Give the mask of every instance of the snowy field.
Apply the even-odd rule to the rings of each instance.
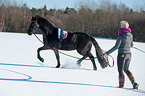
[[[136,80],[139,85],[139,90],[133,90],[130,82],[126,75],[125,80],[125,88],[123,89],[118,88],[118,73],[116,63],[117,51],[111,54],[115,60],[115,65],[113,68],[107,67],[106,69],[102,69],[96,59],[96,64],[98,68],[98,71],[93,71],[93,67],[91,61],[83,61],[79,69],[76,64],[77,60],[60,54],[61,60],[61,68],[55,68],[57,62],[54,54],[52,50],[41,51],[41,56],[45,59],[44,63],[41,63],[37,58],[37,49],[43,45],[33,36],[28,36],[27,34],[9,33],[4,33],[0,32],[0,96],[145,96],[145,54],[135,49],[132,49],[132,59],[130,69],[134,75]],[[115,45],[116,40],[96,38],[97,41],[103,50],[108,50]],[[134,46],[143,50],[145,50],[145,43],[134,42]],[[76,51],[60,51],[74,56],[81,57]],[[93,46],[92,51],[93,55],[96,56],[94,48]],[[42,38],[42,35],[38,35],[38,37]],[[110,64],[112,61],[110,58]]]

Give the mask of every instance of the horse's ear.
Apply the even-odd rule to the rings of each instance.
[[[36,17],[36,21],[39,16],[37,15],[36,15],[35,19]]]
[[[33,15],[32,18],[33,19],[34,19]]]

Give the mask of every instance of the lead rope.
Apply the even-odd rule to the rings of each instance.
[[[136,47],[132,47],[135,48],[137,50],[143,52],[141,53],[145,53],[145,51],[142,50]]]
[[[109,67],[115,67],[114,66],[114,58],[110,55],[108,55],[107,58],[108,63]],[[110,56],[113,62],[112,66],[110,64],[108,58],[108,56]]]
[[[108,66],[110,67],[114,67],[114,58],[110,55],[106,56],[108,57],[103,56],[105,57],[107,62],[108,62]],[[77,59],[81,59],[81,58],[67,54],[59,51],[58,52],[66,56],[71,57]],[[113,61],[113,65],[111,66],[109,63],[108,56],[110,56]],[[33,33],[36,38],[43,44],[44,44],[40,38],[34,33]],[[94,57],[94,59],[98,58],[99,57]],[[86,60],[91,60],[89,59],[83,59]],[[53,48],[52,50],[54,50]]]
[[[33,33],[36,38],[42,43],[44,44],[40,39],[35,33]]]

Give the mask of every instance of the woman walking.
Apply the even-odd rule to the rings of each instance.
[[[124,88],[124,83],[125,79],[124,76],[124,72],[126,73],[131,82],[133,86],[133,89],[138,89],[138,85],[139,86],[135,81],[135,79],[132,73],[130,72],[129,67],[131,59],[131,53],[130,48],[133,47],[133,37],[131,33],[131,29],[127,27],[129,27],[129,25],[127,21],[121,21],[120,24],[121,22],[121,27],[118,31],[118,35],[117,40],[115,46],[108,51],[104,54],[106,56],[113,52],[117,49],[118,49],[117,65],[118,66],[119,78],[119,88]]]

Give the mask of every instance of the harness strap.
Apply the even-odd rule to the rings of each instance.
[[[63,38],[63,32],[61,32],[59,42],[59,49],[60,49],[62,44]],[[61,31],[62,31],[62,30],[61,29]]]
[[[63,29],[58,28],[58,33],[59,45],[59,50],[61,47],[63,39],[67,38],[68,32],[66,31],[61,30]]]
[[[62,44],[63,38],[63,31],[59,28],[58,27],[58,32],[59,44],[59,49],[60,49]]]

